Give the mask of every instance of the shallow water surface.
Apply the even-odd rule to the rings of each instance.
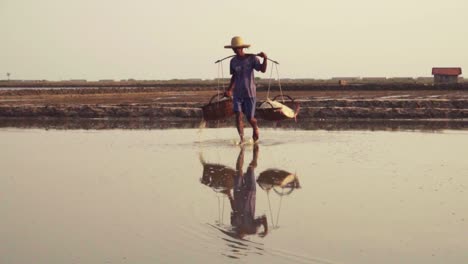
[[[260,145],[235,146],[236,132],[234,128],[198,129],[134,130],[51,130],[2,128],[0,132],[0,194],[0,263],[202,263],[245,262],[268,263],[468,263],[468,165],[467,161],[468,131],[447,130],[436,132],[389,132],[262,129]]]

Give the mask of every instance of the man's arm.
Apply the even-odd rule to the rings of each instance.
[[[258,55],[258,56],[263,58],[263,63],[262,63],[260,71],[263,73],[265,73],[267,68],[267,63],[268,59],[266,54],[264,52],[260,52]]]
[[[229,86],[224,95],[228,97],[231,97],[233,92],[234,86],[235,88],[235,78],[234,74],[232,74]]]

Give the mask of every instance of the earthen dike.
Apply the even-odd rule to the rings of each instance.
[[[174,80],[170,81],[141,81],[75,82],[21,81],[0,81],[0,118],[138,118],[161,119],[173,118],[186,119],[202,119],[201,106],[205,105],[214,94],[221,93],[226,81],[209,80],[181,81]],[[413,83],[371,83],[340,85],[336,84],[298,81],[284,81],[281,86],[283,93],[302,103],[298,123],[302,119],[413,119],[468,119],[468,83],[443,86],[435,86],[431,84]],[[257,101],[266,100],[269,81],[261,80],[257,82],[258,88]],[[270,88],[270,98],[280,94],[278,83],[272,82]]]

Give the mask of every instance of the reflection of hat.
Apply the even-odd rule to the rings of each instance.
[[[231,39],[231,45],[227,45],[223,47],[226,48],[246,48],[250,47],[250,44],[245,44],[243,39],[241,37],[237,36],[236,36]]]

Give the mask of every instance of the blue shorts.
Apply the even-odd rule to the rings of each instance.
[[[234,97],[233,100],[233,108],[234,112],[241,112],[249,119],[253,119],[255,114],[256,104],[256,99],[255,97],[251,98],[250,97],[244,98],[238,98]]]

